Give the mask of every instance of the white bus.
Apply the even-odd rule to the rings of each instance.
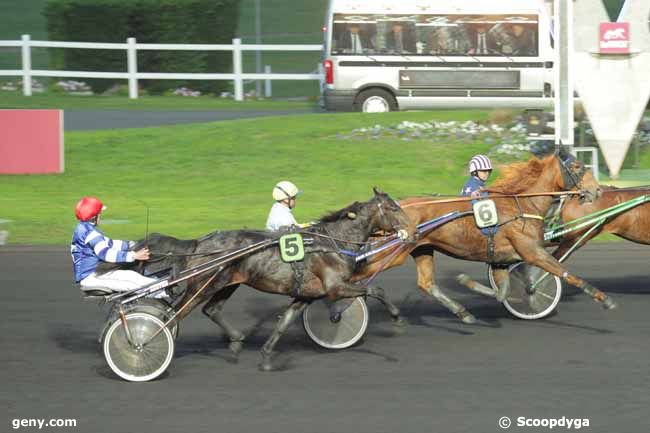
[[[327,110],[377,112],[412,109],[473,107],[477,108],[500,107],[533,108],[553,106],[552,90],[554,53],[552,46],[549,15],[544,0],[330,0],[324,31],[325,36],[323,101]]]

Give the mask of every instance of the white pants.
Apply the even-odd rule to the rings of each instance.
[[[155,279],[146,277],[134,271],[128,270],[115,270],[99,275],[93,273],[83,279],[80,283],[82,290],[89,289],[96,287],[101,287],[109,289],[113,291],[127,291],[141,287],[156,281]]]

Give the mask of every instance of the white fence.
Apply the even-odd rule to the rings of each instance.
[[[22,40],[12,41],[0,41],[0,47],[20,47],[22,51],[22,70],[0,70],[0,76],[22,76],[23,92],[24,96],[32,96],[32,77],[104,78],[128,80],[129,97],[135,100],[138,96],[138,79],[206,80],[230,80],[234,82],[235,99],[241,102],[244,98],[243,85],[245,80],[266,80],[266,88],[269,93],[271,80],[314,80],[323,81],[322,66],[318,66],[318,73],[271,73],[268,67],[264,73],[243,73],[242,58],[242,51],[322,51],[323,45],[272,45],[242,44],[240,39],[233,39],[231,44],[138,44],[135,38],[128,38],[126,43],[98,43],[45,41],[31,40],[30,35],[23,35]],[[126,50],[127,72],[65,71],[43,70],[33,70],[31,66],[31,47],[46,48],[107,49],[114,50]],[[233,56],[233,73],[154,73],[137,71],[137,54],[138,50],[212,51],[231,51]]]

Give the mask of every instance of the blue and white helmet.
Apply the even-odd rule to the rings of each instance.
[[[490,160],[487,156],[483,155],[476,155],[469,161],[469,170],[470,174],[476,171],[487,170],[493,170],[492,165]]]

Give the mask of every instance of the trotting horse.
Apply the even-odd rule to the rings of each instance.
[[[617,306],[612,299],[582,279],[569,273],[555,258],[544,249],[543,230],[543,218],[552,203],[554,192],[580,188],[587,200],[600,196],[600,187],[590,173],[586,171],[584,165],[562,150],[552,155],[541,159],[533,158],[525,163],[512,164],[504,169],[501,176],[490,189],[490,198],[495,201],[498,213],[499,227],[491,242],[477,227],[471,216],[466,216],[451,220],[433,230],[421,234],[416,246],[411,249],[404,249],[395,256],[385,268],[396,266],[404,262],[409,254],[415,259],[417,268],[417,284],[422,291],[441,303],[466,323],[473,323],[477,319],[460,304],[449,297],[435,282],[434,251],[440,251],[455,258],[503,265],[523,261],[537,266],[580,288],[607,309]],[[432,200],[430,196],[402,199],[399,203],[415,224],[420,224],[455,211],[464,215],[471,215],[471,203],[468,199]],[[501,267],[495,269],[495,279],[499,287],[497,298],[502,301],[507,294],[509,282],[507,268]],[[360,281],[372,274],[380,264],[379,258],[358,271],[353,278]],[[480,285],[466,277],[461,281],[467,285]],[[487,292],[493,290],[482,286]]]
[[[642,244],[650,245],[650,201],[617,215],[613,216],[601,226],[587,235],[580,246],[601,233],[610,233],[630,241]],[[569,197],[560,210],[562,221],[566,223],[625,202],[641,196],[650,195],[650,186],[620,189],[610,186],[602,186],[602,196],[588,203],[584,203],[574,197]],[[563,257],[590,227],[580,230],[569,232],[562,237],[553,255],[557,259]]]
[[[353,284],[350,280],[355,267],[355,259],[348,254],[357,252],[363,247],[374,232],[382,231],[402,234],[401,238],[414,241],[415,227],[395,200],[375,188],[375,196],[371,200],[362,203],[356,202],[345,208],[321,218],[318,223],[300,232],[305,239],[312,239],[311,244],[305,246],[304,261],[297,265],[284,262],[278,248],[268,248],[244,258],[210,275],[202,276],[190,281],[181,299],[176,304],[178,322],[198,305],[206,301],[203,312],[223,329],[230,339],[230,349],[236,353],[241,350],[244,335],[230,324],[222,315],[223,306],[241,283],[264,292],[289,296],[294,300],[281,317],[272,334],[261,349],[262,361],[259,367],[263,370],[272,370],[272,352],[279,339],[293,321],[311,301],[328,296],[333,301],[360,296],[371,296],[384,303],[395,320],[399,319],[399,310],[386,299],[381,289]],[[174,262],[182,268],[191,268],[207,261],[217,253],[241,249],[268,239],[277,239],[281,234],[261,231],[240,230],[213,233],[195,241],[183,241],[186,248],[180,247],[173,238],[159,236],[149,239],[147,243],[153,255],[173,251],[166,259],[168,265]]]

